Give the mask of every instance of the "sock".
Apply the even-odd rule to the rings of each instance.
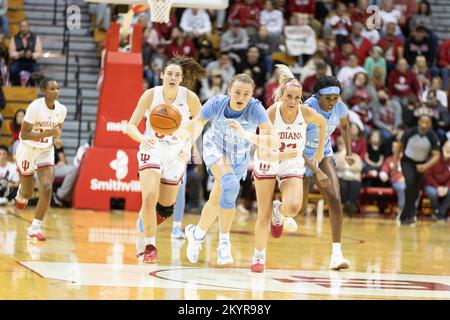
[[[194,227],[194,232],[193,234],[195,239],[200,240],[204,238],[206,234],[206,231],[201,229],[198,225]]]
[[[146,237],[145,240],[145,245],[151,245],[155,246],[156,242],[156,237]]]
[[[337,254],[342,255],[341,247],[341,243],[332,243],[332,254]]]
[[[31,227],[32,226],[34,228],[40,228],[42,223],[42,221],[37,219],[33,219]]]
[[[273,211],[273,215],[274,221],[273,221],[275,225],[279,225],[282,224],[284,216],[282,214],[279,210],[279,207],[281,207],[281,203],[279,206],[275,207]]]
[[[264,249],[260,251],[255,248],[254,250],[253,261],[252,263],[255,264],[257,262],[256,259],[257,257],[260,263],[261,261],[264,263],[265,263],[266,255],[266,249]]]
[[[222,242],[229,243],[230,241],[230,233],[219,233],[219,243],[224,243]]]
[[[181,228],[181,222],[175,221],[174,220],[172,227],[175,228]]]

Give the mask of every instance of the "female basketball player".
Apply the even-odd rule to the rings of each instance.
[[[255,86],[252,78],[245,74],[240,74],[233,77],[228,83],[228,95],[217,96],[208,100],[202,108],[199,115],[193,122],[191,126],[192,141],[193,142],[207,122],[211,121],[211,129],[203,136],[203,159],[209,171],[214,177],[214,184],[208,200],[203,209],[198,225],[188,225],[185,229],[186,238],[188,239],[187,256],[191,263],[197,262],[202,243],[208,229],[218,216],[219,220],[219,245],[217,251],[217,264],[221,265],[233,263],[229,234],[235,214],[236,202],[240,186],[239,181],[246,175],[250,154],[250,142],[259,145],[271,148],[279,148],[279,138],[271,135],[272,125],[263,106],[259,100],[252,98]],[[255,135],[256,127],[260,127],[260,135]]]
[[[340,99],[341,87],[340,82],[335,78],[328,75],[317,80],[313,89],[313,95],[304,103],[314,109],[326,119],[327,123],[327,134],[325,147],[325,151],[323,159],[319,164],[320,169],[328,176],[330,182],[327,187],[323,187],[318,181],[318,176],[314,174],[308,166],[305,172],[306,177],[303,181],[303,202],[301,211],[304,212],[307,206],[309,190],[309,181],[313,178],[329,207],[331,228],[332,230],[332,252],[330,264],[330,269],[336,270],[349,268],[350,264],[343,256],[341,249],[341,240],[342,220],[343,214],[342,210],[339,183],[336,171],[331,144],[330,136],[339,124],[344,139],[347,152],[346,161],[352,166],[355,161],[352,156],[351,145],[351,132],[348,117],[348,108]],[[313,124],[309,124],[307,129],[306,140],[304,155],[310,159],[317,150],[318,146],[317,131],[317,127]]]
[[[147,117],[145,135],[138,131],[138,126],[144,115],[158,105],[164,103],[169,103],[178,109],[182,116],[181,129],[189,124],[191,117],[195,117],[200,109],[201,105],[200,101],[196,94],[180,84],[190,84],[206,75],[205,70],[191,58],[181,57],[174,57],[165,64],[161,76],[163,85],[148,90],[143,93],[135,110],[132,115],[128,125],[127,132],[130,137],[141,144],[137,155],[139,167],[139,174],[142,196],[142,206],[139,214],[142,219],[144,239],[144,243],[138,243],[138,257],[142,256],[144,263],[157,263],[156,234],[157,224],[172,215],[180,181],[184,174],[188,158],[185,154],[190,154],[190,145],[187,139],[180,139],[176,134],[162,136],[153,130]]]
[[[15,200],[18,209],[25,209],[29,199],[32,198],[34,189],[34,173],[36,170],[39,181],[39,199],[35,211],[35,217],[32,222],[32,224],[28,229],[27,238],[45,242],[46,238],[41,230],[41,225],[45,215],[50,205],[52,193],[52,189],[54,177],[54,154],[53,139],[60,136],[63,123],[67,113],[66,107],[57,101],[59,94],[59,85],[55,80],[47,79],[42,79],[40,83],[40,88],[44,97],[35,100],[28,106],[23,122],[19,145],[16,152],[16,163],[20,176],[20,182],[18,191]]]
[[[324,152],[325,140],[327,132],[326,120],[312,108],[301,105],[302,86],[286,65],[276,65],[280,76],[279,81],[280,85],[275,94],[275,103],[266,111],[278,134],[281,142],[279,161],[264,161],[265,154],[270,155],[270,151],[259,148],[255,156],[254,176],[257,199],[258,215],[255,227],[255,248],[251,268],[251,272],[263,272],[266,254],[265,253],[270,225],[273,237],[279,238],[283,230],[283,217],[295,217],[299,212],[302,204],[303,188],[303,175],[305,171],[305,161],[303,157],[303,151],[306,140],[306,132],[308,124],[313,123],[319,128],[318,137],[318,147],[314,155],[315,161],[320,162]],[[272,202],[276,184],[277,179],[282,196],[282,202],[276,201]],[[284,155],[289,151],[296,151],[296,158],[284,161]],[[291,224],[296,227],[295,221],[290,221],[286,221],[286,227]]]

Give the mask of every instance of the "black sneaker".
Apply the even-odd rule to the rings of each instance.
[[[63,207],[63,202],[57,197],[56,193],[53,193],[53,200],[56,206],[59,207]]]
[[[414,218],[410,218],[410,219],[401,220],[400,223],[402,225],[414,227],[416,224],[416,222]]]

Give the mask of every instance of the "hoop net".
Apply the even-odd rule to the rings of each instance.
[[[148,0],[152,22],[161,23],[167,23],[169,22],[170,12],[171,7],[174,0]]]

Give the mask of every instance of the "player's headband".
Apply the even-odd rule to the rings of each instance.
[[[323,88],[318,91],[321,95],[340,94],[340,88],[336,86],[331,86],[329,87]]]

